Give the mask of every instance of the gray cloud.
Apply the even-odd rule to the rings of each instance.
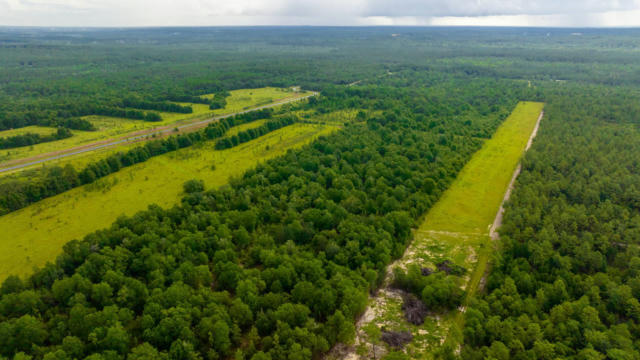
[[[365,12],[365,16],[388,16],[392,17],[411,16],[431,17],[452,16],[480,16],[503,15],[534,15],[594,13],[636,9],[640,7],[640,1],[636,0],[511,0],[507,1],[501,0],[398,0],[394,1],[380,0],[368,0]]]
[[[214,0],[0,0],[0,25],[53,26],[122,26],[277,25],[467,25],[580,26],[640,26],[640,0],[430,0]]]

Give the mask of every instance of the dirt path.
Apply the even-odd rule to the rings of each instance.
[[[274,107],[306,99],[319,94],[315,91],[309,95],[298,97],[290,97],[276,102],[242,111],[223,115],[215,116],[204,120],[192,121],[187,123],[179,122],[159,127],[132,132],[118,138],[108,139],[80,146],[37,155],[32,157],[14,160],[1,164],[0,173],[16,170],[35,165],[75,155],[129,143],[144,141],[151,138],[167,136],[176,131],[181,132],[190,132],[195,131],[203,127],[212,122],[237,115],[260,110]]]

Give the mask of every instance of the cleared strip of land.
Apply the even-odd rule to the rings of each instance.
[[[450,187],[428,213],[424,221],[414,235],[414,239],[402,258],[389,267],[389,272],[396,267],[405,267],[410,264],[433,268],[437,262],[447,259],[470,270],[459,285],[467,290],[467,299],[474,294],[485,271],[492,248],[490,234],[491,226],[499,210],[513,174],[541,115],[544,104],[533,102],[521,102],[495,133],[471,159],[465,166]],[[464,304],[459,311],[428,316],[423,325],[418,326],[407,323],[401,310],[402,300],[399,292],[388,288],[390,275],[386,284],[376,297],[371,299],[370,305],[357,325],[356,343],[344,357],[350,359],[366,359],[376,357],[387,351],[378,338],[380,329],[403,331],[411,331],[414,339],[404,349],[411,358],[432,358],[433,351],[446,341],[458,341]]]
[[[194,131],[203,127],[212,122],[233,116],[250,112],[278,106],[305,99],[318,94],[314,92],[308,95],[297,93],[284,99],[274,102],[244,110],[212,117],[202,120],[195,119],[191,121],[178,125],[174,123],[160,127],[133,132],[119,138],[105,140],[72,148],[64,149],[48,153],[38,155],[34,157],[14,160],[1,165],[0,173],[12,171],[60,159],[76,155],[103,149],[151,139],[160,136],[165,136],[177,132],[187,132]]]
[[[124,169],[92,183],[44,200],[25,208],[0,217],[0,282],[10,274],[23,275],[29,274],[35,266],[42,266],[48,261],[53,261],[60,252],[64,244],[73,239],[79,239],[91,232],[108,226],[122,215],[132,215],[152,204],[171,206],[178,202],[182,194],[182,183],[193,178],[204,180],[206,188],[212,188],[226,184],[231,176],[240,176],[243,172],[261,162],[283,154],[289,149],[296,148],[308,143],[318,136],[335,131],[339,127],[313,124],[294,124],[233,148],[220,151],[214,149],[215,141],[211,141],[152,158],[145,162]],[[249,123],[230,130],[230,134],[257,125]]]

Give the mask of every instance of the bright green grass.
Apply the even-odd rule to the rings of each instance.
[[[459,282],[467,291],[467,297],[463,302],[463,307],[474,294],[485,272],[492,247],[490,242],[489,231],[503,198],[514,171],[518,164],[544,104],[531,102],[521,102],[498,129],[491,139],[485,142],[480,150],[475,153],[440,199],[429,211],[420,227],[414,234],[414,238],[406,253],[394,266],[405,267],[410,264],[434,268],[436,263],[448,259],[468,269],[468,274]],[[384,326],[390,330],[410,330],[414,336],[414,340],[406,346],[405,351],[412,358],[428,359],[433,358],[433,353],[445,340],[452,345],[459,343],[464,319],[461,311],[453,311],[447,314],[427,317],[423,325],[415,326],[405,321],[401,308],[401,298],[385,290],[370,305],[377,315],[372,321],[378,328]],[[371,340],[373,327],[363,329],[361,339],[367,345]],[[364,344],[361,349],[369,349]]]
[[[80,146],[125,135],[132,132],[207,118],[211,116],[228,114],[291,98],[302,97],[309,94],[308,92],[295,92],[285,89],[266,87],[267,88],[234,90],[227,99],[227,105],[224,109],[210,110],[208,105],[181,103],[185,105],[191,105],[194,111],[190,114],[184,114],[159,112],[163,120],[159,122],[148,122],[137,120],[100,116],[89,116],[83,117],[91,122],[99,130],[91,132],[72,130],[73,136],[69,138],[0,152],[0,163],[21,159]]]
[[[467,163],[451,186],[429,212],[420,229],[453,231],[458,232],[477,232],[488,233],[489,227],[492,223],[513,173],[525,148],[538,117],[543,107],[543,103],[527,102],[520,102],[512,113],[497,130],[491,139],[484,144],[481,150],[475,153],[471,160]]]
[[[138,142],[136,143],[132,143],[126,144],[116,147],[100,149],[89,153],[84,153],[73,156],[55,160],[48,162],[47,165],[41,164],[35,165],[29,169],[47,166],[47,167],[58,166],[64,167],[68,164],[72,165],[75,169],[79,170],[85,168],[90,163],[98,161],[118,152],[125,152],[131,149],[139,146],[143,146],[143,143]],[[228,130],[227,136],[231,136],[236,134],[241,131],[261,126],[266,120],[259,120],[250,123],[237,126]]]
[[[51,127],[35,126],[29,126],[21,128],[8,130],[0,131],[0,138],[10,137],[27,134],[28,133],[32,133],[42,135],[49,135],[55,133],[56,129]]]
[[[339,110],[327,113],[323,113],[321,114],[313,110],[307,110],[294,112],[301,119],[305,121],[313,122],[317,123],[334,124],[343,124],[346,122],[352,122],[356,120],[357,114],[361,111],[367,112],[371,115],[375,113],[370,111],[357,109],[346,109],[342,110]]]
[[[185,181],[195,178],[204,180],[207,189],[222,186],[233,176],[238,176],[258,163],[285,153],[288,149],[297,148],[311,141],[318,136],[334,131],[338,127],[303,124],[294,124],[233,148],[220,151],[214,150],[215,140],[149,159],[145,162],[125,169],[101,179],[95,183],[74,189],[4,216],[0,218],[0,229],[4,230],[0,238],[0,281],[10,274],[24,275],[29,274],[34,266],[40,266],[55,259],[64,244],[73,239],[78,239],[91,232],[108,226],[121,215],[132,215],[154,203],[164,207],[176,204],[181,197],[182,185]],[[238,127],[237,131],[256,126],[255,122]]]

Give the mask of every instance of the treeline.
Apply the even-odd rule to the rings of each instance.
[[[86,115],[99,115],[132,119],[136,119],[151,122],[157,122],[162,120],[161,116],[155,112],[144,112],[139,110],[131,109],[123,109],[114,107],[102,106],[96,106],[85,109]]]
[[[212,100],[199,96],[195,95],[181,94],[173,94],[168,96],[168,99],[172,101],[181,102],[185,102],[199,104],[203,104],[210,105],[211,101]]]
[[[0,111],[0,130],[7,130],[17,128],[21,128],[34,125],[37,126],[58,127],[62,127],[74,130],[92,131],[96,130],[92,123],[86,120],[79,118],[80,115],[73,115],[77,117],[65,117],[60,115],[56,112],[41,112],[29,111],[23,113],[6,115],[4,116]]]
[[[148,110],[154,110],[166,112],[170,112],[188,114],[193,112],[192,106],[184,106],[177,104],[168,102],[146,101],[134,98],[125,98],[122,102],[122,107],[129,108],[134,108]]]
[[[37,359],[54,356],[99,359],[149,358],[212,359],[229,358],[258,360],[281,359],[310,359],[319,357],[338,342],[348,342],[354,335],[354,321],[365,309],[369,292],[378,286],[390,261],[404,253],[415,221],[434,203],[483,141],[467,136],[452,136],[447,143],[438,140],[449,135],[445,126],[443,132],[415,130],[420,127],[410,108],[397,104],[397,121],[382,123],[373,119],[345,126],[344,130],[258,166],[221,189],[202,192],[200,184],[190,183],[180,206],[165,210],[155,206],[130,218],[121,218],[113,226],[66,245],[62,256],[24,281],[10,276],[0,288],[0,355],[11,357],[21,351]],[[391,90],[384,96],[392,101],[406,96]],[[448,129],[457,134],[466,125],[454,123]],[[355,97],[331,100],[337,103],[360,101]]]
[[[59,119],[55,120],[52,125],[61,127],[75,130],[88,131],[95,131],[96,129],[94,125],[90,122],[84,119],[78,118],[68,118],[66,119]]]
[[[271,132],[292,124],[296,122],[296,117],[291,115],[268,121],[263,125],[256,128],[245,130],[235,135],[218,140],[214,148],[220,150],[231,148],[243,143],[247,142]]]
[[[271,118],[273,112],[270,108],[256,111],[225,118],[210,124],[204,129],[199,131],[171,136],[167,138],[147,141],[143,146],[133,148],[124,153],[119,152],[99,161],[90,163],[80,171],[69,165],[63,168],[55,167],[49,170],[41,177],[30,177],[27,181],[19,180],[0,183],[0,216],[19,209],[33,203],[69,190],[75,187],[91,183],[98,179],[118,171],[122,168],[146,161],[150,158],[190,146],[195,143],[218,138],[224,136],[227,130],[234,126],[264,118]]]
[[[640,99],[637,90],[582,86],[574,86],[551,91],[538,137],[523,161],[523,169],[505,213],[501,234],[501,252],[487,281],[487,293],[467,310],[462,357],[468,359],[640,359],[640,210],[640,169],[639,164],[640,150],[637,112],[633,111]]]
[[[10,137],[0,138],[0,149],[8,149],[20,147],[33,145],[41,143],[54,141],[64,139],[73,136],[72,132],[66,128],[58,128],[54,133],[47,135],[42,135],[35,133],[27,133]]]

